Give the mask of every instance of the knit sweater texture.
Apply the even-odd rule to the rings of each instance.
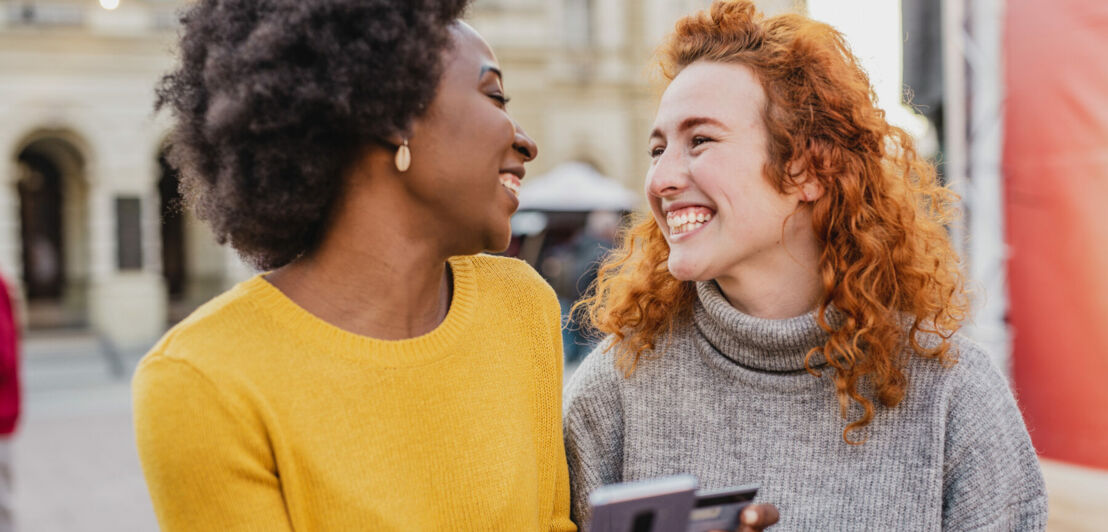
[[[330,325],[295,304],[260,275],[244,282],[207,304],[169,332],[141,362],[133,381],[135,425],[139,454],[159,522],[163,531],[506,530],[571,530],[567,471],[561,429],[561,343],[558,302],[549,286],[523,261],[481,255],[449,259],[454,281],[452,304],[444,321],[428,334],[401,341],[385,341],[357,335]]]
[[[844,421],[826,360],[815,356],[810,364],[823,369],[819,378],[803,370],[806,353],[827,340],[813,313],[789,319],[768,321],[747,315],[730,306],[714,282],[697,283],[697,299],[691,323],[680,325],[655,358],[643,361],[629,379],[621,375],[604,343],[590,354],[569,380],[565,397],[565,434],[571,481],[573,520],[587,525],[589,492],[602,485],[686,473],[697,476],[703,489],[754,483],[761,485],[756,501],[776,504],[781,518],[774,530],[883,530],[894,531],[963,530],[1043,530],[1046,519],[1046,495],[1036,454],[1008,384],[980,347],[957,335],[951,347],[958,363],[945,367],[936,360],[912,356],[904,367],[909,382],[905,399],[894,408],[877,406],[872,422],[852,437],[865,436],[865,444],[852,445],[843,441]],[[847,414],[857,420],[861,408],[853,404]],[[859,388],[872,398],[872,388]]]

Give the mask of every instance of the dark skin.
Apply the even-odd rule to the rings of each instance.
[[[779,519],[778,509],[773,504],[757,503],[751,505],[744,509],[740,516],[740,526],[737,532],[758,532],[767,528],[777,523]]]
[[[344,175],[344,191],[335,207],[327,230],[315,251],[267,275],[266,279],[299,306],[328,323],[355,334],[386,340],[411,339],[434,330],[445,318],[449,307],[452,282],[447,264],[448,257],[507,249],[510,239],[510,216],[518,206],[518,199],[500,183],[503,173],[524,178],[524,165],[538,155],[537,145],[507,114],[502,77],[498,63],[488,44],[469,26],[458,21],[452,29],[452,46],[444,58],[445,69],[436,95],[425,115],[413,122],[409,132],[365,148],[362,158]],[[744,510],[740,532],[755,532],[777,522],[777,509],[771,505],[755,504]],[[412,154],[411,168],[401,173],[395,165],[396,148],[407,138]]]
[[[452,29],[452,45],[444,57],[445,69],[435,97],[424,116],[414,121],[407,133],[366,148],[363,157],[346,173],[345,189],[333,213],[329,228],[315,251],[268,275],[266,279],[293,301],[321,319],[350,332],[379,339],[398,340],[424,335],[439,325],[447,313],[452,285],[446,260],[450,257],[505,249],[510,241],[510,218],[519,202],[500,182],[500,175],[507,172],[523,178],[525,164],[537,155],[537,146],[507,114],[499,65],[489,46],[472,28],[459,21]],[[413,159],[408,171],[400,173],[394,162],[397,148],[407,138]]]

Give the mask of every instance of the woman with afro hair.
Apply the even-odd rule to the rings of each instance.
[[[176,325],[142,360],[133,381],[138,452],[162,530],[570,530],[567,470],[561,428],[561,346],[558,302],[552,290],[522,261],[478,254],[506,249],[524,165],[538,154],[534,143],[509,116],[499,63],[483,39],[461,20],[466,0],[199,0],[183,15],[179,66],[158,86],[158,106],[173,111],[170,162],[180,170],[185,201],[219,238],[265,273],[239,284]]]
[[[658,53],[666,85],[649,140],[651,164],[644,184],[651,212],[632,228],[601,270],[593,296],[583,306],[594,327],[610,336],[575,372],[566,390],[565,428],[575,521],[588,521],[587,495],[599,485],[679,473],[695,474],[706,489],[757,482],[759,500],[780,510],[780,530],[1039,530],[1045,526],[1046,499],[1037,457],[1008,384],[981,348],[957,333],[967,309],[959,261],[944,229],[953,199],[903,130],[889,125],[876,103],[867,77],[838,31],[798,14],[763,18],[750,1],[715,1],[709,9],[682,19]]]

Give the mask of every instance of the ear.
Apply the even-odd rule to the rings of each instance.
[[[799,160],[795,160],[789,164],[789,170],[790,174],[793,178],[794,188],[794,192],[797,193],[801,201],[808,203],[818,200],[824,194],[824,188],[820,182],[805,171],[802,164]]]
[[[808,176],[804,176],[804,180],[799,183],[798,188],[800,195],[802,201],[811,203],[822,197],[824,190],[823,186],[814,178]]]
[[[405,132],[398,132],[386,136],[382,140],[383,144],[395,150],[406,140],[410,140],[410,136]]]
[[[420,127],[419,119],[412,119],[404,127],[392,132],[385,136],[380,138],[379,142],[384,145],[389,146],[394,150],[400,147],[406,140],[413,144],[413,138],[417,135],[417,131]]]

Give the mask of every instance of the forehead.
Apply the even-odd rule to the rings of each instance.
[[[660,128],[674,127],[687,117],[700,116],[714,118],[732,127],[740,127],[760,123],[762,110],[766,100],[763,88],[751,69],[743,64],[699,61],[686,67],[672,81],[666,89],[660,101],[655,125]]]
[[[451,45],[447,53],[448,70],[458,67],[468,68],[477,65],[497,65],[497,59],[491,48],[481,35],[473,28],[463,21],[458,20],[450,26]]]

